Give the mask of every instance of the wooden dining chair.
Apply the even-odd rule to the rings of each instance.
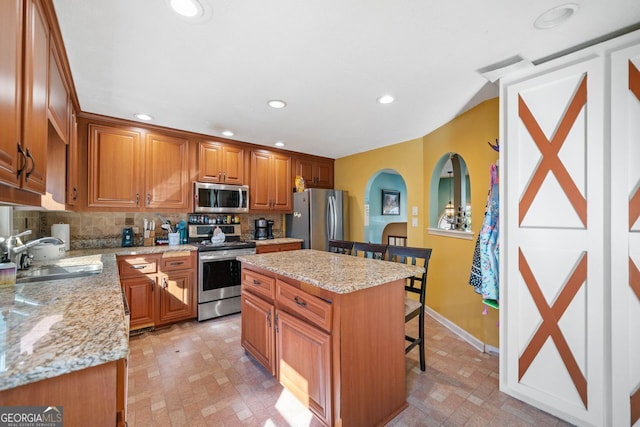
[[[384,244],[380,244],[360,242],[355,242],[352,251],[352,255],[357,256],[361,256],[358,254],[362,253],[365,258],[369,258],[373,259],[384,260],[388,245]]]
[[[354,244],[354,241],[336,240],[329,240],[329,252],[338,253],[347,255],[351,255]]]
[[[418,332],[418,337],[405,335],[405,339],[410,343],[405,349],[405,353],[407,353],[417,346],[419,347],[420,359],[420,367],[423,372],[426,368],[425,355],[425,304],[427,271],[432,249],[400,246],[388,246],[388,257],[389,261],[404,263],[414,265],[423,266],[425,270],[423,274],[408,278],[405,286],[405,290],[407,294],[405,298],[405,323],[419,315]],[[411,294],[418,295],[418,300],[410,297]]]

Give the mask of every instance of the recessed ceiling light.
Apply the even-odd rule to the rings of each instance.
[[[143,113],[136,113],[134,116],[140,120],[149,121],[153,119],[153,117],[147,114]]]
[[[281,141],[277,141],[279,142],[275,142],[274,145],[278,147],[284,147],[285,145],[285,143]]]
[[[222,135],[229,137],[233,136],[234,134],[234,132],[230,130],[224,130],[223,132],[222,130]]]
[[[538,29],[549,29],[557,26],[565,22],[577,12],[579,5],[574,3],[567,3],[548,10],[540,15],[534,22],[534,27]]]
[[[377,102],[381,104],[388,104],[394,102],[395,98],[393,96],[389,95],[384,95],[377,98]]]
[[[180,15],[184,17],[191,18],[195,18],[203,15],[203,8],[201,4],[196,0],[170,0],[169,4],[174,11]]]
[[[267,102],[270,107],[278,109],[286,107],[287,103],[281,100],[271,100]]]

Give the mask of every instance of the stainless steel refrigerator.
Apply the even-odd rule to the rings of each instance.
[[[302,249],[328,250],[328,243],[330,239],[337,240],[345,240],[348,235],[348,192],[340,190],[316,189],[307,189],[302,192],[293,192],[293,214],[286,215],[286,228],[288,237],[304,239]]]

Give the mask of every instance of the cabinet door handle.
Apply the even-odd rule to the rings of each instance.
[[[274,324],[276,333],[279,333],[278,322],[278,315],[276,312],[275,316],[275,320]]]
[[[222,173],[220,170],[218,173],[218,181],[221,181],[222,180],[221,176],[222,178]]]
[[[162,286],[165,290],[168,286],[168,284],[166,276],[163,276],[162,281]]]
[[[155,283],[155,278],[150,278],[151,286],[151,290],[154,291],[155,284],[156,282]]]
[[[17,171],[17,177],[19,178],[20,176],[23,172],[26,167],[27,163],[27,157],[20,143],[18,141],[17,146],[18,152],[23,158],[23,162],[22,167],[20,167]]]
[[[226,172],[223,172],[223,179],[226,183]]]
[[[150,207],[151,197],[150,193],[147,193],[146,198],[146,205]]]
[[[139,193],[136,193],[136,197],[135,202],[136,202],[136,206],[139,206]]]
[[[307,303],[303,300],[297,296],[295,296],[294,299],[295,303],[300,306],[302,307],[306,307]]]
[[[76,187],[73,187],[72,194],[72,200],[76,201],[78,197],[78,192]]]
[[[267,317],[267,319],[268,327],[271,328],[271,310],[269,310]]]
[[[28,179],[35,169],[35,161],[31,153],[30,152],[29,148],[27,148],[26,153],[26,157],[27,157],[31,160],[32,166],[25,176],[27,180]]]

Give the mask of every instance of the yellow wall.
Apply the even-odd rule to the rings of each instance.
[[[495,143],[499,131],[498,98],[482,103],[422,138],[338,159],[335,163],[335,188],[348,190],[350,195],[350,240],[361,240],[363,236],[363,208],[367,183],[375,173],[385,169],[392,169],[401,174],[407,185],[408,209],[412,206],[419,206],[419,225],[416,229],[410,225],[412,216],[408,215],[408,246],[420,246],[434,248],[429,266],[427,298],[428,306],[482,342],[495,347],[499,346],[498,311],[490,308],[487,315],[482,314],[485,307],[481,302],[481,298],[468,283],[476,237],[482,224],[489,185],[489,166],[498,161],[498,154],[488,146],[487,142]],[[437,162],[449,152],[456,152],[462,156],[469,170],[471,186],[472,221],[473,240],[465,240],[428,234],[430,180]]]
[[[406,183],[407,191],[407,205],[409,210],[412,206],[424,207],[424,199],[423,185],[424,181],[422,156],[423,150],[423,139],[414,140],[338,159],[335,161],[334,172],[335,188],[349,191],[349,240],[358,241],[363,241],[364,231],[364,212],[365,190],[371,178],[378,172],[391,169],[400,174]],[[422,246],[424,237],[420,230],[424,228],[424,224],[420,221],[419,228],[414,228],[409,225],[407,229],[408,246]],[[411,221],[409,214],[407,221]]]

